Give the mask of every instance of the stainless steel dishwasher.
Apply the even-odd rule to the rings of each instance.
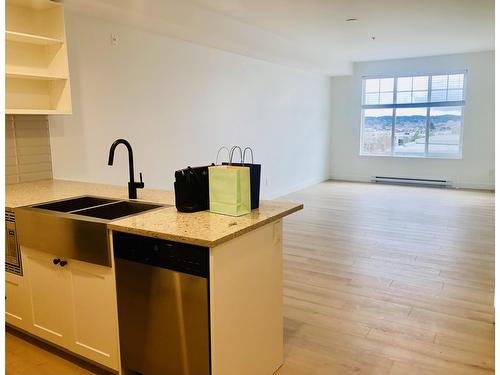
[[[113,239],[116,273],[121,360],[122,368],[146,375],[210,375],[210,351],[208,279],[208,249],[196,246],[118,232],[114,232]]]

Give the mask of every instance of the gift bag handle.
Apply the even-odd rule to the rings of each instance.
[[[239,149],[240,155],[240,163],[243,163],[243,156],[242,151],[240,146],[233,146],[230,151],[229,160],[229,164],[230,166],[233,162],[234,151],[235,149]]]
[[[253,164],[254,162],[253,151],[250,147],[246,147],[243,152],[242,164],[246,164],[245,163],[246,158],[245,160],[246,151],[249,150],[250,152],[252,162],[250,163]]]
[[[230,152],[228,148],[224,146],[222,146],[218,151],[217,153],[215,165],[219,165],[218,163],[219,155],[222,150],[226,150],[228,153],[228,159],[229,161]]]

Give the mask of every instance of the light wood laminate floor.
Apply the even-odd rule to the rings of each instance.
[[[285,363],[277,375],[339,375],[362,374],[385,375],[461,375],[494,374],[494,318],[493,299],[494,277],[494,193],[488,192],[408,187],[340,182],[327,182],[287,196],[282,199],[305,202],[304,210],[285,219],[284,278]],[[49,368],[67,360],[23,340],[7,331],[6,367],[8,375],[33,374],[34,362],[39,363],[40,374],[50,374]],[[83,374],[96,373],[76,363],[63,363],[71,368],[66,374]]]

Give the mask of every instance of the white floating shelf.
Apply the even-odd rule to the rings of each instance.
[[[6,77],[9,78],[27,79],[36,80],[63,80],[67,79],[67,77],[56,75],[54,75],[47,73],[30,72],[24,71],[15,71],[7,69],[6,70]]]
[[[66,114],[71,114],[71,110],[61,110],[39,109],[25,109],[7,108],[5,111],[6,114],[14,114],[35,115],[47,115]]]
[[[6,31],[5,36],[7,41],[11,41],[39,45],[52,45],[63,44],[63,40],[32,34],[18,32],[12,31]]]

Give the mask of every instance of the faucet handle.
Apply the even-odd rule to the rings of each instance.
[[[144,184],[142,176],[142,172],[139,173],[140,178],[140,182],[136,183],[136,187],[140,188],[144,188]]]

